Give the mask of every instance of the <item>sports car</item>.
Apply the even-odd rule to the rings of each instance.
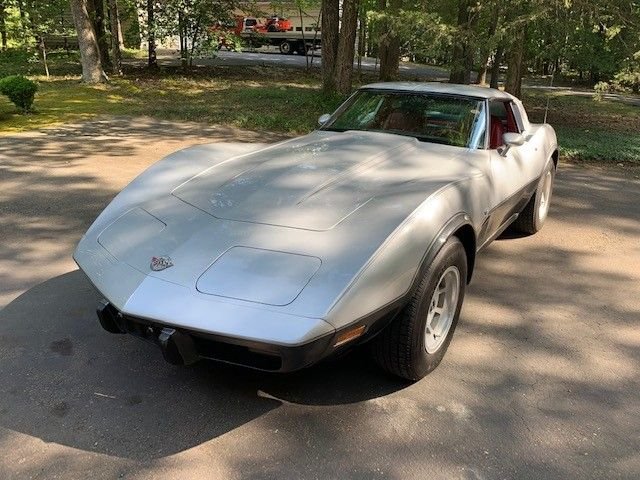
[[[273,144],[204,144],[171,154],[134,179],[102,212],[80,241],[73,258],[104,298],[97,310],[102,327],[112,333],[128,333],[157,344],[168,362],[187,365],[201,359],[212,359],[270,371],[295,371],[369,341],[374,359],[389,372],[413,381],[422,378],[439,364],[451,341],[477,254],[508,227],[530,235],[541,229],[547,217],[558,158],[557,137],[549,124],[531,124],[520,100],[502,91],[474,86],[428,83],[379,83],[361,87],[332,114],[321,115],[318,129],[307,135]]]

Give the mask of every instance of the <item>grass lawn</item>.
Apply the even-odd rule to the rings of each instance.
[[[58,123],[84,119],[99,115],[143,115],[172,120],[184,120],[231,125],[243,128],[266,130],[296,134],[309,132],[315,125],[319,115],[333,110],[340,102],[341,98],[328,98],[321,95],[316,84],[290,80],[268,78],[256,80],[225,78],[185,78],[177,76],[167,76],[156,78],[114,78],[107,85],[92,86],[83,85],[76,78],[57,79],[46,81],[41,79],[34,107],[36,112],[21,116],[5,98],[0,99],[0,132],[16,132]],[[249,76],[260,78],[259,74]]]
[[[124,77],[112,79],[107,85],[86,86],[79,82],[80,68],[76,54],[56,53],[50,55],[51,78],[40,76],[42,69],[36,57],[10,52],[0,54],[0,75],[26,73],[39,82],[34,114],[20,115],[9,101],[0,96],[0,134],[27,130],[57,123],[81,120],[100,115],[145,115],[164,119],[197,121],[294,134],[306,133],[315,127],[319,115],[333,110],[341,101],[341,97],[325,97],[319,90],[320,81],[317,72],[308,73],[297,69],[254,67],[209,67],[184,76],[177,70],[162,70],[152,74],[144,69],[128,68]],[[563,91],[551,93],[530,89],[525,91],[523,100],[533,123],[542,121],[548,96],[551,95],[548,120],[557,130],[563,159],[579,162],[640,164],[640,108],[607,100],[596,102],[590,97],[567,95]]]
[[[545,107],[549,98],[549,112],[546,120],[555,128],[559,140],[561,155],[565,160],[604,163],[616,163],[621,162],[640,167],[640,107],[609,100],[596,101],[588,96],[569,95],[563,91],[550,93],[526,89],[522,100],[532,122],[543,122]]]

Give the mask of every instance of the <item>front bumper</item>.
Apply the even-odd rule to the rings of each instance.
[[[279,372],[290,372],[312,365],[336,350],[332,348],[336,334],[332,333],[300,345],[279,345],[189,330],[123,314],[107,301],[102,301],[97,310],[97,314],[102,327],[110,333],[128,333],[159,346],[166,361],[173,364],[191,364],[201,359],[215,360],[261,370]]]

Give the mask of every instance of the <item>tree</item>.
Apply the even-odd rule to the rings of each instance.
[[[332,93],[336,91],[336,80],[335,76],[336,68],[336,59],[338,51],[339,29],[339,0],[322,0],[321,9],[322,21],[321,38],[322,48],[321,52],[322,64],[322,88],[325,93]]]
[[[122,72],[122,59],[121,52],[122,36],[120,18],[117,0],[108,0],[109,10],[111,38],[112,60],[112,73],[119,76]]]
[[[58,35],[71,36],[75,30],[74,26],[67,21],[66,15],[69,10],[69,0],[33,0],[25,1],[21,0],[13,1],[4,0],[5,7],[10,5],[12,13],[14,13],[13,6],[17,7],[19,15],[18,19],[13,18],[7,30],[7,37],[20,45],[31,47],[35,44],[38,48],[46,75],[49,76],[47,61],[47,53],[45,40],[48,35]]]
[[[402,0],[380,0],[380,10],[385,13],[381,16],[380,28],[381,30],[379,46],[380,68],[380,80],[384,81],[388,81],[396,79],[399,73],[400,46],[400,36],[398,30],[397,20],[399,12],[402,7]]]
[[[350,93],[352,86],[352,77],[355,48],[355,42],[359,7],[358,0],[343,0],[343,11],[338,44],[336,66],[335,65],[336,87],[338,93],[345,94]]]
[[[507,56],[507,74],[505,84],[505,91],[519,98],[521,94],[521,85],[524,72],[524,58],[526,31],[524,27],[516,32],[516,36]]]
[[[157,68],[156,37],[155,7],[154,0],[146,0],[147,20],[147,31],[148,53],[148,68]]]
[[[171,37],[178,36],[180,41],[180,49],[183,68],[192,67],[194,58],[204,54],[210,55],[217,51],[219,32],[210,30],[212,26],[229,20],[229,12],[233,12],[233,5],[232,0],[174,0],[165,2],[157,12],[154,21],[154,39],[159,37]]]
[[[73,15],[77,33],[82,65],[82,80],[87,83],[99,83],[105,81],[107,78],[104,72],[100,58],[97,41],[91,20],[87,8],[87,0],[70,0]]]
[[[500,3],[489,2],[488,6],[490,10],[490,16],[488,20],[488,26],[486,30],[486,36],[483,40],[480,46],[480,65],[478,70],[476,83],[483,85],[486,83],[489,62],[492,51],[495,49],[495,44],[498,39],[496,37],[496,32],[500,17]]]
[[[106,34],[104,17],[105,13],[104,0],[90,0],[87,4],[92,21],[100,55],[100,59],[102,64],[105,69],[109,69],[111,62],[109,56],[109,48]]]
[[[0,0],[0,29],[1,45],[2,51],[6,50],[7,46],[7,30],[6,21],[7,13],[6,9],[5,0]]]
[[[469,84],[471,79],[471,72],[473,65],[473,48],[471,42],[471,34],[475,17],[472,11],[472,6],[470,0],[458,0],[458,6],[457,29],[454,39],[451,67],[449,82],[454,83]]]

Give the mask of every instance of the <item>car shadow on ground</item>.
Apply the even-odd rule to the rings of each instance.
[[[113,335],[103,331],[97,322],[95,310],[99,297],[81,272],[76,270],[47,281],[27,291],[0,312],[0,351],[4,352],[0,377],[0,425],[41,439],[85,450],[134,459],[162,457],[188,449],[226,433],[286,403],[309,405],[333,405],[357,402],[386,395],[409,385],[380,371],[369,362],[365,351],[357,351],[347,357],[323,363],[313,368],[286,375],[265,373],[213,362],[201,362],[190,367],[177,367],[165,363],[156,347],[127,335]]]

